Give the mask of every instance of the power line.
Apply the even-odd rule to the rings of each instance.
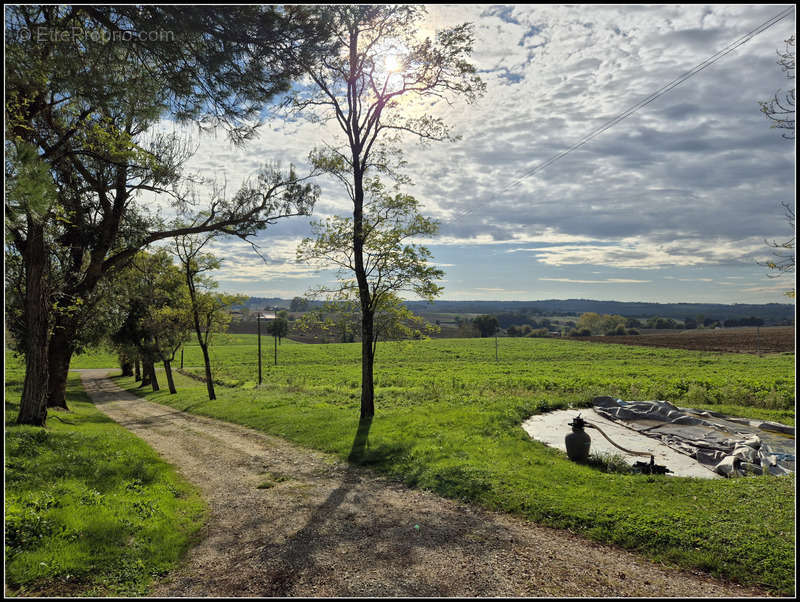
[[[517,185],[523,180],[544,169],[574,150],[582,146],[601,133],[609,129],[653,101],[675,88],[688,78],[693,76],[756,36],[788,16],[793,12],[794,7],[790,7],[757,27],[730,44],[725,48],[700,63],[679,77],[664,85],[658,90],[589,133],[583,139],[566,150],[552,157],[521,176],[500,191],[503,192]]]

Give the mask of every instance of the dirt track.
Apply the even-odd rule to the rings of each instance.
[[[765,592],[743,588],[701,575],[667,569],[621,550],[592,543],[566,532],[540,527],[510,516],[484,511],[394,483],[325,455],[243,427],[185,413],[141,399],[120,389],[104,376],[105,370],[82,371],[84,386],[101,410],[143,439],[202,491],[212,511],[201,541],[190,552],[182,566],[153,589],[152,596],[224,597],[229,596],[496,596],[605,597],[612,596],[721,597],[763,596]],[[364,444],[366,432],[355,439],[354,448]],[[259,488],[267,480],[275,486]]]

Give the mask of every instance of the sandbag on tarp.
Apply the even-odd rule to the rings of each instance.
[[[781,476],[795,471],[795,455],[794,428],[776,423],[730,417],[719,413],[688,408],[679,408],[665,401],[624,401],[610,397],[595,397],[593,401],[594,410],[603,416],[643,434],[660,440],[671,448],[690,456],[718,473],[728,477],[767,473]]]

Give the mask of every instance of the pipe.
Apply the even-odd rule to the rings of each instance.
[[[603,437],[607,440],[613,445],[619,449],[625,452],[633,455],[644,456],[649,456],[652,461],[653,457],[650,452],[638,452],[629,450],[617,444],[613,441],[597,426],[589,422],[585,422],[584,426],[588,428],[593,428],[599,431]]]

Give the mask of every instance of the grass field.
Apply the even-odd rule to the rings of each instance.
[[[745,416],[794,423],[794,354],[753,356],[536,339],[501,339],[497,363],[493,339],[434,340],[380,344],[376,367],[376,418],[370,423],[365,453],[351,458],[355,436],[364,437],[364,425],[359,429],[360,366],[358,344],[305,345],[285,342],[279,347],[278,366],[272,366],[272,340],[264,340],[264,385],[257,387],[256,347],[253,335],[238,335],[213,348],[218,401],[207,402],[203,382],[179,375],[179,395],[144,393],[149,399],[193,412],[244,424],[365,465],[413,486],[580,533],[591,538],[641,552],[651,558],[766,587],[785,596],[794,592],[794,478],[754,478],[715,481],[617,473],[568,461],[565,455],[530,439],[519,426],[526,417],[549,409],[586,406],[594,395],[609,394],[628,399],[663,399],[682,405],[711,408]],[[188,373],[202,374],[199,349],[187,346],[184,358]],[[132,379],[120,379],[120,384],[133,391],[136,386]]]
[[[742,355],[616,345],[598,345],[583,341],[505,338],[499,340],[499,361],[495,361],[495,339],[462,339],[390,342],[379,345],[375,373],[376,394],[388,405],[417,405],[472,396],[490,399],[502,398],[508,403],[522,403],[543,398],[579,404],[589,402],[595,395],[614,395],[624,399],[661,399],[681,405],[719,409],[720,405],[739,407],[743,415],[794,423],[794,354],[775,354],[756,357]],[[263,384],[293,391],[306,391],[337,406],[358,407],[360,396],[360,344],[307,345],[285,341],[278,347],[278,365],[274,366],[272,338],[262,338]],[[249,388],[257,386],[257,348],[255,335],[227,335],[210,350],[215,380],[229,386]],[[202,357],[197,346],[187,346],[183,360],[189,371],[201,375]]]
[[[175,565],[204,521],[206,506],[194,490],[186,483],[142,441],[100,413],[83,393],[78,375],[70,376],[66,398],[72,412],[51,412],[46,429],[14,425],[18,409],[23,372],[7,371],[5,386],[5,573],[7,594],[22,596],[122,596],[143,595],[153,577],[163,574]]]

